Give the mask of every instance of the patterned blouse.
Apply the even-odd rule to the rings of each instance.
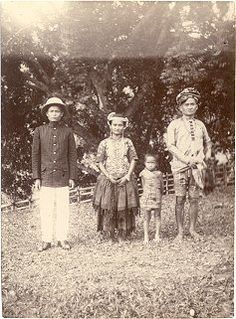
[[[137,160],[137,155],[136,151],[132,142],[129,138],[125,138],[123,137],[117,140],[110,137],[101,141],[98,147],[97,158],[97,162],[102,162],[104,165],[107,171],[112,177],[116,179],[120,178],[124,176],[128,173],[129,168],[131,160]]]

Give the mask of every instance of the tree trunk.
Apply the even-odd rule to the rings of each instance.
[[[97,137],[90,133],[87,129],[80,125],[81,124],[75,123],[77,124],[73,124],[73,129],[74,133],[75,133],[81,137],[85,140],[87,144],[91,146],[98,145],[100,141]]]
[[[112,79],[111,76],[112,68],[110,67],[110,63],[106,63],[103,68],[103,69],[104,70],[99,72],[93,69],[89,74],[90,78],[95,89],[98,100],[98,104],[100,109],[104,110],[104,112],[108,112],[113,110],[110,109],[108,98],[107,100],[108,88],[111,88],[111,83]]]
[[[130,117],[134,115],[137,111],[141,109],[142,105],[141,104],[142,99],[149,85],[147,83],[143,84],[143,85],[135,96],[130,103],[126,111],[125,110],[125,115],[128,117]]]

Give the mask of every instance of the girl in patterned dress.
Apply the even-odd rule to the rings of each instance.
[[[144,219],[144,242],[146,245],[149,241],[149,237],[148,233],[149,229],[149,225],[151,217],[151,212],[154,211],[154,217],[156,228],[155,241],[160,241],[161,213],[161,207],[163,188],[163,179],[161,171],[157,170],[157,161],[156,156],[149,154],[145,154],[145,168],[140,174],[143,189],[143,193],[140,200],[140,204],[142,212]]]
[[[128,120],[129,119],[113,112],[108,115],[108,124],[110,128],[110,137],[107,138],[101,141],[98,148],[97,159],[101,173],[98,177],[94,192],[94,196],[93,203],[94,207],[97,212],[97,230],[101,232],[107,237],[114,239],[115,230],[117,230],[119,239],[124,239],[135,230],[135,216],[138,211],[139,201],[137,183],[133,172],[134,170],[137,159],[136,151],[132,142],[129,138],[124,137],[124,131],[128,124]]]

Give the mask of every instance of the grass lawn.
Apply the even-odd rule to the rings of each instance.
[[[193,242],[188,234],[188,204],[186,208],[186,234],[184,242],[179,245],[173,242],[176,232],[174,214],[174,195],[166,195],[163,199],[162,222],[162,241],[158,245],[151,241],[148,247],[142,244],[143,234],[141,218],[137,218],[137,230],[133,240],[120,244],[116,243],[100,242],[96,230],[96,217],[90,204],[71,205],[70,238],[73,248],[68,252],[56,247],[41,253],[37,253],[37,244],[40,238],[38,209],[2,213],[2,300],[4,317],[29,318],[189,318],[191,309],[195,310],[195,317],[208,318],[233,317],[233,262],[234,216],[234,187],[229,187],[224,190],[216,190],[206,197],[201,199],[198,230],[203,235],[200,243]],[[154,228],[151,228],[152,237],[154,237]]]

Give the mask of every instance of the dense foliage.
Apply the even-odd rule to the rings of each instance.
[[[206,123],[213,141],[218,143],[221,148],[232,151],[234,146],[234,28],[231,2],[197,2],[193,3],[183,2],[172,3],[166,2],[81,2],[66,2],[63,8],[53,3],[44,8],[48,15],[35,5],[16,4],[15,11],[23,15],[28,12],[28,20],[18,20],[19,14],[14,16],[14,7],[3,6],[2,33],[3,52],[2,59],[2,183],[3,191],[15,198],[24,197],[30,193],[32,182],[30,175],[30,150],[34,128],[42,123],[40,115],[40,107],[48,96],[56,95],[62,98],[68,105],[71,115],[68,124],[72,126],[76,135],[78,154],[78,180],[80,184],[94,182],[96,173],[93,168],[94,155],[99,141],[107,135],[106,117],[109,112],[114,110],[126,113],[131,121],[127,134],[132,138],[141,160],[137,168],[140,171],[143,154],[150,148],[160,154],[160,166],[163,171],[169,170],[168,157],[164,144],[163,135],[168,124],[177,113],[175,107],[175,96],[185,86],[194,86],[201,91],[202,99],[198,117]]]

